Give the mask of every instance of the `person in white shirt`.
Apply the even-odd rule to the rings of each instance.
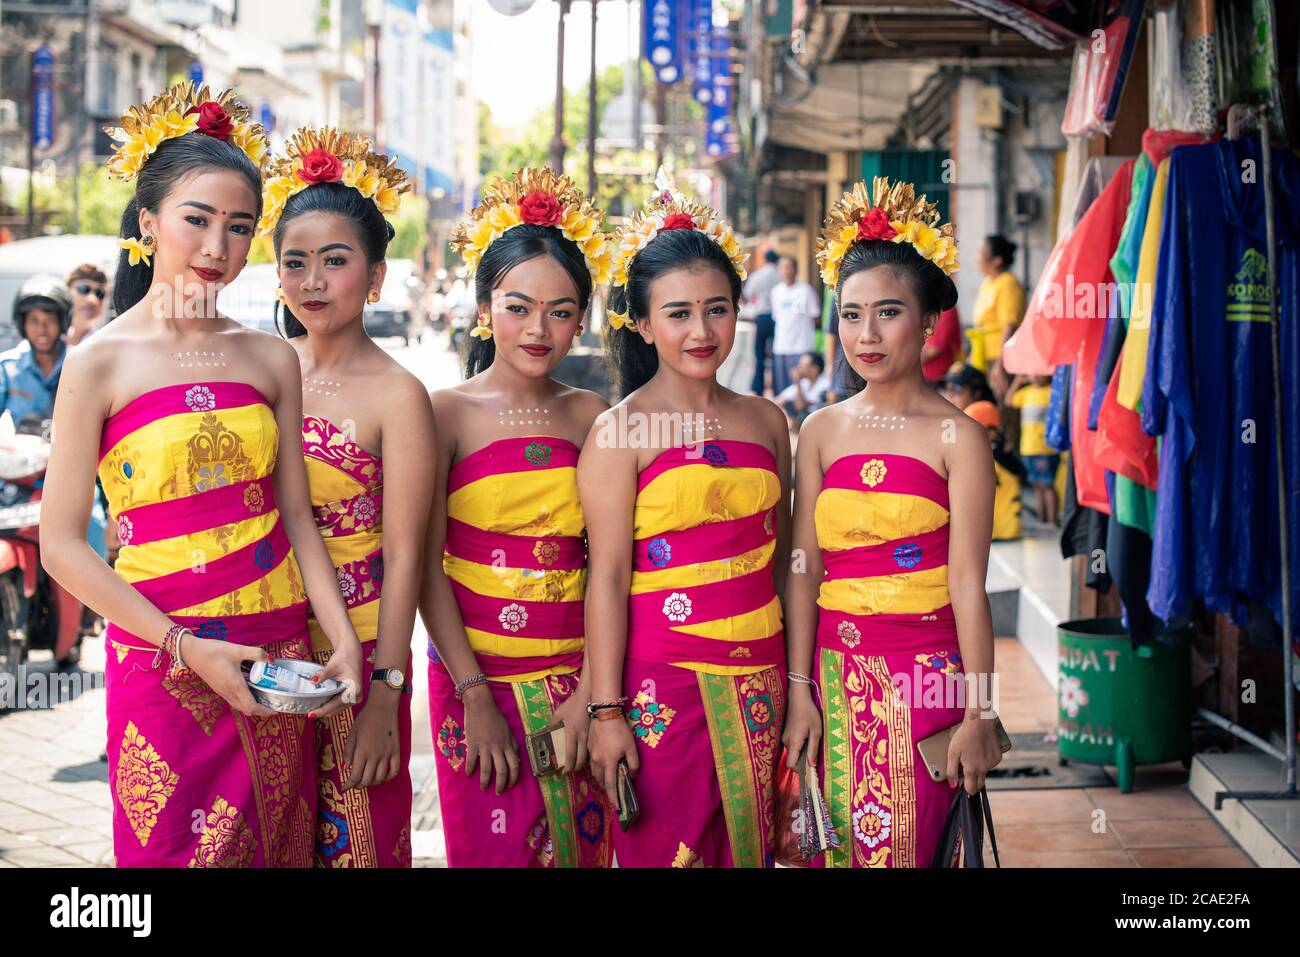
[[[809,284],[797,280],[796,265],[792,257],[782,257],[779,264],[781,280],[771,291],[772,310],[775,329],[773,345],[773,391],[778,395],[793,383],[793,369],[804,354],[815,349],[815,333],[821,310],[816,294]]]
[[[764,265],[756,270],[745,282],[741,297],[753,312],[756,326],[755,345],[755,368],[751,388],[755,395],[764,395],[769,350],[774,336],[774,324],[772,315],[771,290],[781,281],[777,264],[779,256],[775,250],[769,248],[764,255]]]
[[[811,413],[825,404],[830,387],[830,377],[825,371],[825,358],[819,353],[811,351],[801,356],[793,372],[794,382],[775,398],[789,418],[792,431],[797,432],[802,423]]]

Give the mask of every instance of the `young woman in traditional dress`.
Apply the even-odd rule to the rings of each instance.
[[[614,836],[619,866],[664,867],[720,866],[761,867],[774,863],[774,785],[786,686],[780,591],[788,560],[789,434],[783,411],[766,399],[734,392],[718,382],[718,371],[733,346],[744,257],[728,224],[661,182],[662,191],[620,231],[611,306],[618,310],[606,338],[623,400],[597,421],[580,458],[579,486],[589,526],[590,576],[587,623],[592,689],[590,747],[595,774],[615,802],[621,763],[634,780],[640,817]]]
[[[926,385],[920,353],[941,312],[955,305],[956,248],[951,226],[937,227],[938,209],[914,195],[913,186],[877,179],[871,194],[861,182],[833,207],[818,246],[823,281],[837,292],[840,343],[856,394],[809,417],[800,431],[792,543],[807,565],[788,579],[786,603],[789,644],[790,709],[784,733],[791,768],[802,750],[820,766],[825,797],[842,846],[825,854],[826,867],[931,867],[958,780],[973,794],[1000,757],[987,693],[994,663],[990,613],[984,585],[991,533],[994,471],[985,430]],[[947,782],[932,781],[916,748],[917,742],[952,725],[960,725],[947,752]]]
[[[244,267],[260,208],[265,135],[229,92],[219,96],[183,83],[124,115],[110,171],[137,184],[122,220],[123,252],[113,287],[118,319],[68,354],[56,403],[54,444],[42,506],[42,555],[49,572],[107,620],[108,769],[117,863],[126,866],[309,866],[316,806],[314,725],[307,717],[274,712],[254,702],[241,672],[242,661],[309,657],[308,598],[334,650],[324,674],[347,681],[349,690],[318,711],[322,718],[343,707],[359,685],[361,650],[311,512],[301,450],[301,381],[297,356],[288,344],[242,327],[216,310],[216,294]],[[96,465],[123,544],[114,570],[95,555],[85,536]]]
[[[261,227],[274,237],[284,307],[283,330],[297,350],[303,371],[302,445],[315,520],[329,552],[351,621],[364,647],[361,701],[324,719],[317,734],[319,793],[315,863],[323,867],[407,867],[411,866],[411,642],[435,462],[432,414],[422,384],[369,338],[364,326],[365,303],[378,301],[386,270],[385,253],[394,231],[384,217],[396,212],[407,178],[388,158],[371,152],[369,140],[331,130],[302,129],[270,166]],[[314,658],[327,662],[331,647],[319,620],[309,619]]]
[[[430,395],[438,429],[437,467],[420,609],[430,635],[430,710],[443,824],[449,866],[608,866],[610,812],[603,792],[590,778],[586,754],[588,684],[583,664],[586,561],[583,514],[576,484],[577,456],[593,421],[608,405],[595,393],[565,385],[552,376],[583,328],[594,285],[607,280],[610,256],[600,214],[568,179],[544,169],[524,169],[508,181],[498,179],[452,241],[474,272],[479,316],[469,341],[464,383]],[[525,735],[564,727],[564,772],[534,778],[525,756]]]

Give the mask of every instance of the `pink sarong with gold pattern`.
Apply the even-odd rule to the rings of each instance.
[[[947,585],[949,497],[946,478],[918,459],[892,454],[853,454],[838,458],[826,472],[815,506],[815,525],[826,572],[818,595],[819,617],[813,678],[819,683],[824,726],[821,771],[826,800],[842,846],[825,854],[823,863],[831,867],[927,867],[932,864],[953,794],[948,784],[930,779],[915,743],[963,719],[964,689],[956,628]]]
[[[559,437],[534,436],[496,440],[453,464],[448,474],[447,531],[443,563],[470,643],[496,703],[517,742],[522,765],[517,783],[500,795],[480,789],[478,771],[466,776],[465,716],[452,679],[429,642],[430,709],[440,802],[449,867],[607,867],[611,858],[610,827],[613,816],[604,793],[587,771],[534,778],[526,758],[525,735],[548,728],[555,709],[576,691],[583,652],[586,569],[585,524],[576,486],[577,446]]]
[[[276,507],[272,478],[280,435],[269,402],[253,387],[239,382],[207,382],[163,387],[137,397],[103,424],[98,472],[122,543],[115,571],[171,619],[203,637],[265,647],[270,657],[308,658],[307,602],[299,571]],[[156,647],[110,623],[106,632],[107,746],[116,858],[118,866],[310,866],[316,805],[314,732],[304,717],[281,715],[251,719],[237,714],[191,670],[167,678],[165,665],[152,669]]]
[[[768,867],[774,862],[775,818],[774,783],[785,704],[785,651],[780,602],[774,587],[775,510],[781,499],[775,456],[764,446],[746,441],[720,440],[699,446],[665,450],[639,476],[634,515],[634,550],[624,682],[628,715],[642,766],[635,782],[641,817],[625,832],[615,830],[616,860],[623,867]]]
[[[380,458],[359,445],[329,420],[315,416],[303,416],[303,446],[314,517],[335,568],[350,620],[363,645],[362,698],[357,704],[329,716],[317,727],[317,745],[319,798],[314,862],[321,867],[410,867],[413,858],[410,835],[412,788],[409,767],[411,748],[411,695],[402,694],[397,705],[400,762],[398,774],[392,779],[368,788],[343,789],[348,775],[342,761],[346,741],[371,692],[383,579],[382,522],[383,474]],[[314,617],[309,619],[314,660],[326,664],[332,653],[331,645]],[[410,676],[410,655],[403,669]]]

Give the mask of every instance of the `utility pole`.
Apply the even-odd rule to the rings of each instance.
[[[550,148],[549,164],[557,174],[562,174],[565,148],[563,129],[564,69],[565,20],[570,8],[570,0],[559,0],[559,18],[557,34],[557,56],[554,133]]]
[[[597,8],[598,0],[591,0],[590,84],[589,89],[587,143],[588,152],[587,161],[587,195],[594,201],[596,190],[596,178],[595,167],[597,124]]]

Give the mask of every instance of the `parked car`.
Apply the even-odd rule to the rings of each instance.
[[[275,294],[280,285],[276,265],[272,263],[247,264],[233,282],[224,288],[218,297],[218,309],[247,328],[278,335],[274,321]]]
[[[416,272],[416,263],[409,259],[389,259],[379,302],[365,304],[363,323],[367,332],[372,338],[401,337],[409,346],[417,331],[413,326],[413,319],[417,304],[423,291],[423,284]]]

